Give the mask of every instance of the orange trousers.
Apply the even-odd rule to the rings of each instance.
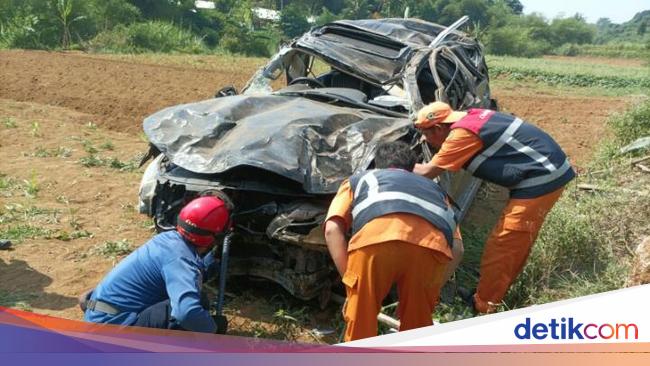
[[[499,220],[488,238],[482,255],[480,269],[480,277],[474,299],[476,310],[481,313],[489,313],[494,312],[503,299],[509,288],[523,269],[535,241],[547,214],[552,208],[563,192],[564,187],[542,196],[530,199],[510,199]]]
[[[438,301],[440,290],[443,284],[445,271],[449,259],[435,251],[418,245],[399,241],[392,241],[361,247],[350,252],[346,272],[343,277],[347,292],[347,300],[343,310],[346,327],[344,341],[348,341],[377,336],[377,316],[380,311],[383,300],[389,292],[393,284],[397,284],[399,300],[398,311],[400,322],[400,331],[432,325],[432,313]]]

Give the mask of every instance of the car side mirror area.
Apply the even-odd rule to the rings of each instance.
[[[223,88],[222,88],[216,92],[214,97],[217,98],[238,95],[238,91],[237,90],[233,85],[230,85]]]

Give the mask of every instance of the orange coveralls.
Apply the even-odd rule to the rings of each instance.
[[[480,278],[474,298],[476,310],[481,313],[490,313],[495,311],[498,304],[502,301],[510,286],[521,272],[524,266],[547,214],[561,195],[564,187],[550,193],[530,199],[509,199],[496,225],[491,232],[486,242],[481,260],[480,271]],[[458,171],[483,148],[483,143],[477,135],[463,128],[457,128],[452,130],[442,145],[440,151],[433,157],[432,162],[437,167],[451,171]]]
[[[342,280],[346,287],[347,299],[343,312],[346,325],[344,341],[348,341],[377,336],[377,317],[383,300],[389,292],[393,283],[397,283],[399,299],[398,314],[400,321],[400,331],[432,325],[432,313],[437,303],[447,265],[453,255],[442,232],[426,220],[418,216],[404,213],[394,213],[375,218],[362,227],[349,241],[347,268]],[[340,220],[348,230],[352,224],[352,212],[353,194],[349,183],[346,179],[341,185],[329,208],[326,220]],[[458,229],[455,234],[455,238],[461,238]]]

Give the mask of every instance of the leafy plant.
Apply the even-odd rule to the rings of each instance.
[[[133,251],[132,246],[127,239],[123,239],[118,241],[107,241],[102,244],[95,247],[94,250],[95,253],[109,258],[115,258],[119,256],[127,255]]]
[[[62,30],[61,41],[61,45],[64,49],[68,49],[70,45],[71,38],[70,27],[73,23],[77,22],[85,18],[85,16],[79,16],[72,18],[74,0],[57,0],[56,7],[57,17],[61,24]]]
[[[30,135],[33,137],[41,137],[40,130],[40,125],[38,121],[32,121],[31,124]]]
[[[7,117],[3,119],[3,124],[5,128],[17,128],[17,124],[15,120],[11,118]]]
[[[40,191],[40,187],[39,185],[36,177],[36,173],[32,170],[31,176],[29,180],[23,180],[24,184],[24,191],[26,196],[33,198],[35,198],[39,191]]]

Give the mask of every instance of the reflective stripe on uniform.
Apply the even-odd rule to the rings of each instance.
[[[571,166],[568,160],[565,160],[561,167],[555,170],[548,174],[531,178],[525,179],[520,182],[516,185],[509,188],[514,189],[518,189],[527,188],[549,183],[559,178],[564,175],[567,171],[571,169]]]
[[[516,118],[510,125],[495,142],[481,153],[475,157],[467,168],[467,170],[473,174],[483,162],[492,156],[506,144],[509,140],[513,139],[513,135],[523,123],[522,119]]]
[[[506,143],[518,151],[528,156],[538,163],[542,164],[545,168],[551,172],[556,171],[557,167],[545,156],[541,154],[529,146],[524,145],[513,137]]]
[[[368,186],[368,194],[378,194],[378,186],[379,184],[376,176],[372,173],[368,173],[361,177],[356,187],[354,194],[355,197],[359,197],[363,185],[365,182]]]
[[[414,196],[407,193],[391,191],[383,192],[379,192],[371,193],[369,190],[367,198],[354,207],[352,214],[353,218],[357,216],[360,212],[374,204],[384,201],[395,200],[402,200],[419,206],[423,209],[434,213],[444,219],[453,232],[456,227],[453,210],[449,208],[443,209],[440,207],[427,201]],[[357,185],[360,186],[361,182]]]

